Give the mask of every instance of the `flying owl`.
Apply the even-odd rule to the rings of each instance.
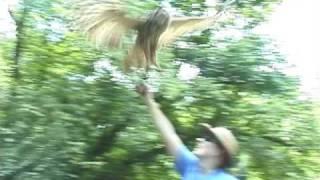
[[[75,25],[88,36],[88,39],[93,42],[99,47],[116,48],[120,47],[122,37],[132,30],[136,33],[136,37],[135,44],[128,50],[128,54],[124,59],[124,70],[127,72],[131,67],[140,68],[147,70],[152,66],[159,67],[156,55],[157,49],[162,46],[169,44],[182,34],[196,30],[202,30],[212,25],[221,14],[222,11],[218,11],[215,15],[203,17],[177,17],[171,16],[167,10],[161,7],[158,8],[151,12],[147,17],[139,18],[130,17],[125,11],[126,4],[120,0],[83,0],[74,5],[78,8],[74,11],[75,17]]]

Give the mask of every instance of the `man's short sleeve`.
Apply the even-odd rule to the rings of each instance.
[[[179,147],[178,150],[175,162],[176,168],[178,172],[183,176],[187,169],[192,168],[192,166],[194,166],[198,160],[198,158],[191,152],[190,151],[186,146],[183,145]]]

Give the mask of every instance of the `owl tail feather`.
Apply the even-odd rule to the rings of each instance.
[[[125,56],[124,63],[124,70],[125,72],[129,72],[133,70],[131,69],[138,68],[139,68],[147,70],[150,66],[150,65],[146,58],[144,51],[141,47],[136,46],[131,49],[126,57]]]

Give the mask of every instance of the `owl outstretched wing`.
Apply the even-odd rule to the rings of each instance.
[[[74,7],[75,10],[73,14],[74,19],[74,23],[77,28],[86,34],[89,40],[95,43],[97,47],[112,47],[110,48],[118,47],[121,43],[121,39],[125,33],[131,30],[136,30],[140,25],[144,23],[142,20],[127,17],[127,15],[123,9],[124,4],[119,1],[121,0],[86,0],[82,1],[78,0],[80,1],[75,2]]]
[[[178,37],[184,34],[185,33],[191,32],[197,30],[203,30],[208,28],[214,24],[218,19],[221,16],[222,12],[219,12],[213,16],[199,17],[172,17],[171,19],[171,23],[168,29],[162,34],[160,38],[159,43],[160,46],[164,46],[169,44],[175,40]]]

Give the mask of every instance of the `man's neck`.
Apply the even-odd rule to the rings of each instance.
[[[220,164],[220,159],[214,158],[200,158],[199,164],[201,169],[203,172],[203,173],[207,174],[214,171],[218,169]]]

